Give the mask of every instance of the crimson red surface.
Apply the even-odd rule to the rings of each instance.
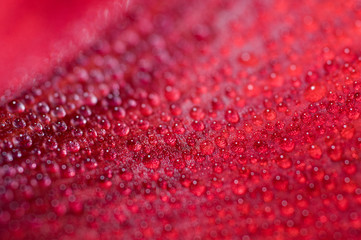
[[[361,235],[361,73],[361,6],[359,1],[304,0],[297,1],[281,0],[187,0],[145,0],[130,3],[126,1],[108,8],[115,2],[77,1],[42,1],[36,7],[32,1],[6,1],[7,7],[0,15],[10,21],[1,21],[2,54],[0,58],[1,92],[14,88],[11,94],[2,96],[3,103],[0,107],[0,239],[280,239],[337,239],[358,240]],[[76,25],[89,30],[93,37],[88,38]],[[106,7],[110,17],[105,20],[94,12],[103,16]]]

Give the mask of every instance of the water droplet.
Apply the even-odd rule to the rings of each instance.
[[[14,144],[19,147],[24,148],[28,148],[32,146],[33,142],[32,138],[29,135],[25,134],[20,134],[19,136],[14,139]]]
[[[118,135],[121,136],[127,136],[129,134],[130,130],[130,128],[124,123],[117,123],[114,128],[114,132]]]
[[[195,120],[199,120],[198,121],[203,119],[205,116],[205,114],[201,108],[197,106],[195,106],[191,108],[190,113],[191,118]]]
[[[329,157],[330,157],[332,161],[340,161],[341,159],[342,154],[342,150],[340,146],[338,145],[331,145],[328,149],[327,153]]]
[[[232,186],[232,190],[234,194],[238,195],[242,195],[246,193],[247,189],[247,188],[244,183],[242,183],[238,180],[234,180]]]
[[[23,119],[19,118],[16,118],[13,122],[13,126],[16,128],[20,128],[18,129],[24,128],[26,127],[26,123]]]
[[[266,142],[262,141],[257,141],[253,144],[253,148],[256,149],[254,150],[260,153],[265,153],[267,152],[269,148]]]
[[[231,146],[232,151],[233,151],[239,154],[244,152],[246,149],[245,150],[245,146],[242,142],[238,141],[234,141]]]
[[[144,103],[140,105],[140,111],[143,116],[150,116],[153,112],[153,110],[151,106],[147,104],[144,104]]]
[[[277,115],[275,111],[272,109],[267,109],[265,110],[264,111],[264,115],[266,119],[266,120],[271,121],[275,119],[276,119]]]
[[[192,123],[192,128],[196,131],[203,131],[205,128],[205,126],[203,122],[201,121],[197,121],[197,120]]]
[[[279,175],[278,175],[274,177],[273,181],[273,185],[277,190],[282,191],[288,191],[289,183],[288,179],[287,178],[287,177]]]
[[[315,82],[315,83],[310,84],[306,89],[304,93],[304,98],[310,102],[316,102],[322,99],[326,94],[327,89],[326,88],[323,84],[319,82]]]
[[[215,138],[215,142],[217,146],[221,148],[225,148],[227,145],[227,140],[226,138],[222,136],[219,136]]]
[[[173,102],[177,101],[180,97],[180,91],[178,89],[171,86],[167,86],[165,89],[165,98],[169,101]]]
[[[320,159],[322,155],[322,151],[320,147],[316,145],[311,145],[308,150],[310,156],[315,159]]]
[[[354,135],[355,130],[353,126],[349,125],[346,125],[346,124],[342,126],[341,133],[341,137],[345,139],[352,139]]]
[[[45,114],[49,112],[50,110],[50,109],[47,103],[43,102],[39,102],[35,107],[35,111],[40,114]]]
[[[25,111],[25,105],[21,102],[17,100],[12,100],[14,101],[10,101],[7,105],[7,110],[11,113],[21,113]]]
[[[290,168],[292,166],[292,162],[290,158],[286,156],[281,154],[281,155],[278,156],[276,160],[277,165],[281,168],[286,169]]]
[[[203,154],[207,155],[211,155],[214,151],[214,146],[212,142],[207,140],[206,140],[200,143],[200,149]]]
[[[293,150],[295,146],[295,144],[292,139],[288,138],[286,138],[286,137],[282,139],[280,145],[281,149],[287,152],[289,152],[293,151]]]
[[[44,148],[47,150],[51,151],[57,149],[58,145],[58,144],[55,138],[49,137],[51,138],[46,139],[44,142]]]
[[[230,123],[238,123],[239,121],[239,117],[238,112],[232,109],[228,109],[225,114],[225,118],[227,122],[228,121]]]
[[[146,155],[143,159],[143,163],[147,168],[152,169],[158,169],[160,165],[160,162],[158,158],[156,157],[152,155],[154,154],[150,154]]]
[[[58,106],[54,108],[51,112],[52,116],[56,117],[57,118],[64,118],[66,115],[66,113],[63,107],[62,106]]]

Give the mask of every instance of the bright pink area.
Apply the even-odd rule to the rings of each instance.
[[[34,74],[40,72],[44,72],[51,68],[54,63],[61,61],[66,57],[70,57],[79,48],[91,42],[97,34],[123,11],[127,5],[127,1],[123,0],[104,0],[102,1],[90,0],[1,0],[0,13],[0,96],[4,95],[4,93],[19,89],[24,86],[28,86],[34,82]]]

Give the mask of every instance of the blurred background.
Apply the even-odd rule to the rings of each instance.
[[[102,31],[106,26],[119,17],[129,4],[130,0],[104,0],[100,1],[94,0],[2,0],[0,4],[0,97],[4,100],[7,95],[11,95],[18,89],[33,84],[36,80],[35,73],[44,73],[55,64],[71,57],[75,51],[91,43]]]

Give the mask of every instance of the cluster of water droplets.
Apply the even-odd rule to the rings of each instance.
[[[237,17],[223,23],[222,28],[203,20],[210,16],[214,19],[221,18],[220,8],[231,13],[234,5],[211,0],[212,7],[201,14],[180,3],[172,3],[179,11],[165,8],[162,15],[145,7],[133,12],[104,38],[69,64],[57,67],[45,83],[24,91],[20,96],[2,105],[0,111],[0,233],[6,237],[26,238],[70,236],[77,237],[83,234],[90,238],[110,238],[113,234],[127,238],[178,237],[221,238],[241,236],[245,239],[258,239],[262,236],[282,238],[300,236],[303,240],[315,237],[341,239],[345,236],[355,239],[361,228],[361,189],[358,171],[361,144],[360,119],[361,86],[360,82],[361,60],[358,53],[347,47],[336,50],[323,48],[321,56],[313,65],[309,64],[314,43],[301,48],[305,54],[284,59],[283,55],[292,47],[298,47],[305,37],[297,28],[279,39],[283,44],[276,44],[271,34],[265,32],[264,53],[248,52],[241,46],[252,39],[251,33],[259,34],[258,21],[240,26]],[[300,24],[301,30],[308,29],[311,20],[305,17],[305,23]],[[188,17],[184,29],[180,28],[179,18]],[[240,52],[233,62],[232,50]],[[254,11],[269,15],[258,6]],[[240,40],[230,40],[238,34],[243,36]],[[272,19],[273,26],[279,24],[280,19]],[[226,28],[228,33],[217,37],[216,32],[222,33]],[[201,8],[200,4],[192,2],[191,6]],[[299,42],[291,38],[300,36]],[[197,229],[191,234],[188,229]]]

